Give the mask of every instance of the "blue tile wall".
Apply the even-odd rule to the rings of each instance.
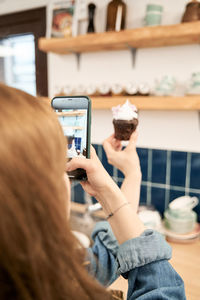
[[[75,137],[75,145],[77,150],[80,150],[81,148],[81,137]]]
[[[187,158],[187,154],[188,153],[184,152],[173,151],[171,154],[171,172],[170,176],[171,180],[170,181],[170,185],[179,186],[180,186],[184,187],[186,182],[185,183],[186,177],[186,172]]]
[[[141,148],[137,149],[140,160],[142,173],[142,180],[140,198],[140,203],[152,205],[162,214],[170,202],[176,198],[185,195],[196,196],[200,200],[200,153],[183,152]],[[105,168],[120,187],[124,177],[122,173],[107,162],[107,158],[102,146],[95,144],[94,147]],[[74,186],[72,189],[72,200],[81,203],[85,203],[85,195],[80,184],[74,182]],[[200,222],[200,202],[194,210],[198,213],[198,219]],[[96,202],[94,198],[92,202]]]
[[[146,204],[147,194],[147,186],[142,184],[141,186],[140,195],[140,204]]]
[[[151,176],[152,182],[163,183],[163,185],[166,181],[166,175],[167,157],[167,151],[158,150],[154,150],[153,152],[152,150],[152,172]]]
[[[140,148],[136,149],[138,150],[138,154],[140,158],[140,162],[142,174],[142,179],[143,181],[147,181],[147,177],[148,161],[148,149]]]
[[[198,153],[192,153],[191,160],[191,166],[190,183],[190,188],[199,189],[200,184],[200,180],[199,176],[200,172],[200,160],[199,156],[200,156]]]
[[[155,207],[162,215],[165,209],[165,188],[157,187],[152,187],[151,190],[151,200],[152,198],[151,205],[152,203],[154,207]]]
[[[99,147],[102,149],[99,149],[97,153],[99,157],[105,168],[109,174],[110,176],[114,176],[114,169],[112,165],[111,165],[107,162],[107,158],[104,150],[103,147]]]
[[[175,190],[171,189],[170,192],[169,198],[169,202],[170,202],[177,198],[185,195],[186,193],[183,191],[177,190],[179,189]]]
[[[117,175],[119,179],[123,179],[124,177],[123,173],[119,170],[117,170]]]
[[[78,203],[83,203],[81,204],[85,203],[85,193],[81,185],[77,182],[72,181],[71,186],[72,187],[71,190],[71,200]]]

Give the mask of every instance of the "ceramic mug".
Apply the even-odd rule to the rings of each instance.
[[[156,86],[154,90],[154,94],[160,96],[168,96],[173,95],[174,91],[175,93],[176,85],[176,79],[172,76],[166,75],[164,76],[163,76],[161,80],[156,82]]]
[[[190,210],[189,210],[183,214],[177,213],[170,209],[169,209],[164,212],[164,226],[171,231],[177,233],[181,234],[185,234],[191,232],[195,227],[195,225],[197,221],[197,215],[194,211]]]
[[[169,205],[170,210],[176,212],[184,212],[192,210],[195,206],[197,206],[199,201],[197,197],[183,196],[172,201]]]
[[[187,94],[194,95],[199,95],[200,93],[200,72],[195,72],[193,73],[192,73],[189,82],[188,80]]]
[[[200,86],[200,72],[195,72],[197,73],[192,73],[191,79],[193,87],[194,86]]]
[[[177,198],[170,203],[169,205],[169,209],[167,209],[164,213],[164,223],[166,227],[167,228],[174,232],[178,233],[182,233],[182,234],[190,232],[193,230],[197,221],[197,215],[192,209],[197,205],[199,201],[197,197],[183,196],[178,198]]]
[[[161,5],[153,4],[148,4],[146,8],[146,15],[144,19],[144,22],[145,26],[153,26],[160,25],[162,20],[162,16],[163,8]]]

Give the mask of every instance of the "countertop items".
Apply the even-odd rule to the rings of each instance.
[[[162,231],[162,222],[160,213],[156,210],[155,209],[154,207],[145,205],[140,205],[142,206],[139,206],[138,214],[141,220],[144,224],[146,228],[152,229],[156,230],[160,232]]]
[[[200,239],[200,225],[197,223],[195,223],[195,226],[193,230],[188,233],[182,234],[175,233],[169,230],[165,229],[164,232],[164,233],[166,236],[167,241],[172,242],[174,242],[182,244],[194,243],[196,241]]]
[[[194,240],[198,239],[200,235],[200,231],[199,224],[197,224],[197,215],[192,209],[197,205],[199,201],[197,197],[183,196],[172,201],[169,205],[168,209],[164,213],[163,229],[165,234],[169,240],[171,240],[184,243],[188,242],[192,242]]]
[[[72,231],[73,234],[78,240],[84,248],[88,248],[90,245],[90,241],[88,237],[84,234],[82,232],[76,231]]]

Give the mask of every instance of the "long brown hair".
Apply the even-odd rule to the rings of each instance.
[[[87,274],[83,267],[76,249],[76,240],[71,234],[66,215],[66,189],[63,178],[65,167],[65,157],[66,141],[56,117],[49,105],[40,100],[21,91],[0,84],[0,299],[40,300],[93,299],[110,299],[108,293]]]

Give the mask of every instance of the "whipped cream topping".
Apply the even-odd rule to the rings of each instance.
[[[68,158],[71,158],[79,156],[78,155],[78,153],[77,153],[74,140],[72,141],[72,145],[70,149],[68,149],[67,154]]]
[[[138,116],[137,109],[135,105],[133,105],[127,100],[123,105],[119,105],[117,106],[112,108],[113,118],[116,120],[133,120],[131,119],[136,118],[137,120]]]

